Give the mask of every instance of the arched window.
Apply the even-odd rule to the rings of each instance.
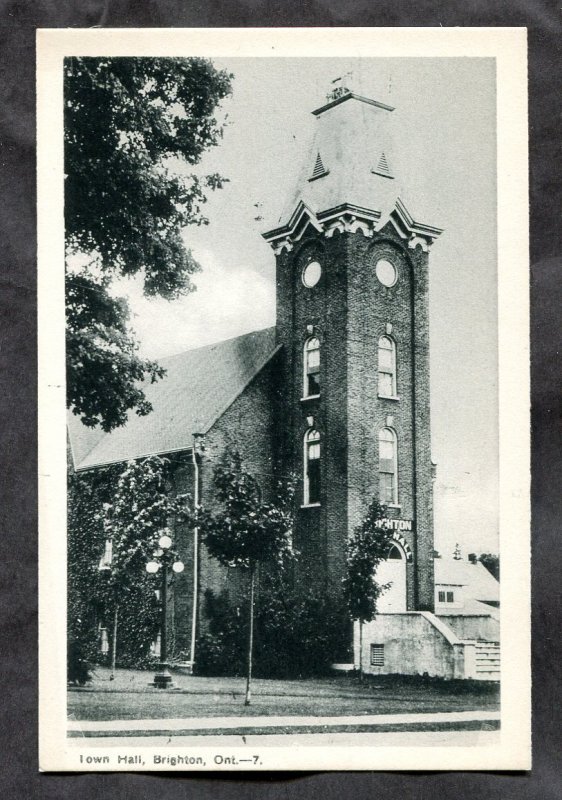
[[[397,441],[395,432],[390,428],[386,427],[380,430],[379,435],[379,502],[389,504],[398,504],[398,475],[397,452]]]
[[[394,340],[388,336],[381,336],[378,342],[378,392],[379,396],[388,397],[396,397],[396,349]]]
[[[320,343],[317,337],[311,337],[305,342],[304,351],[304,390],[303,397],[319,396],[320,392]]]
[[[320,466],[321,445],[319,432],[314,429],[310,429],[305,433],[304,444],[304,484],[303,501],[304,505],[320,504],[320,489],[321,485]]]
[[[401,549],[397,545],[393,544],[390,548],[388,553],[387,560],[402,560],[404,556],[403,555]]]

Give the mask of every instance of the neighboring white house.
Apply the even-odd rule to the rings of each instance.
[[[472,615],[485,614],[499,620],[500,584],[481,562],[473,562],[469,560],[440,557],[435,559],[434,565],[435,583],[435,614],[439,616],[460,615]]]

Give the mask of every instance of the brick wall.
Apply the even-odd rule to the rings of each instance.
[[[350,237],[348,255],[350,267],[348,340],[349,374],[349,393],[348,397],[350,454],[348,472],[350,522],[352,526],[360,522],[371,499],[379,494],[378,432],[387,425],[388,416],[392,420],[390,426],[396,431],[398,447],[398,500],[401,508],[389,509],[388,516],[414,519],[412,400],[412,292],[410,268],[401,251],[391,238],[377,237],[371,240],[356,234]],[[378,398],[377,362],[379,338],[387,333],[387,324],[392,326],[391,335],[396,345],[397,379],[397,400]],[[397,266],[399,276],[396,285],[389,288],[383,287],[375,276],[375,264],[379,258],[387,258]],[[414,607],[413,584],[413,566],[409,566],[407,577],[407,599],[409,608]],[[413,534],[408,534],[410,547],[414,550]]]
[[[200,460],[200,503],[212,510],[217,507],[213,482],[213,472],[216,465],[220,463],[226,450],[230,447],[239,451],[243,459],[245,469],[259,481],[265,499],[270,493],[272,486],[274,451],[270,444],[275,438],[275,398],[271,396],[279,365],[276,355],[236,399],[204,437],[204,452]],[[181,577],[175,580],[174,596],[176,649],[189,649],[191,633],[193,592],[193,533],[184,525],[176,525],[176,537],[186,568]],[[226,588],[234,599],[241,594],[245,584],[245,576],[238,570],[223,567],[201,546],[199,550],[199,597],[198,630],[205,629],[205,616],[203,612],[204,592],[209,589],[218,594]],[[179,462],[175,474],[177,491],[186,491],[193,497],[193,467],[190,453]]]
[[[417,522],[416,549],[417,568],[416,573],[416,610],[434,611],[434,542],[433,519],[433,471],[431,455],[430,399],[429,334],[429,256],[419,247],[408,251],[413,264],[414,286],[414,328],[415,336],[414,385],[415,394],[414,417],[415,422],[416,490],[416,518]]]
[[[330,240],[311,236],[290,254],[282,253],[278,259],[277,278],[277,341],[284,345],[283,376],[284,390],[281,413],[286,439],[283,455],[283,469],[295,472],[298,477],[295,544],[301,555],[297,573],[302,581],[313,582],[324,592],[331,584],[334,592],[341,581],[341,540],[345,541],[347,526],[346,493],[347,432],[346,303],[347,285],[346,252],[344,237],[335,237]],[[311,418],[321,437],[321,507],[303,507],[303,483],[304,439]],[[303,399],[304,389],[303,371],[304,345],[311,332],[320,340],[321,352],[320,378],[321,386],[319,399]],[[323,272],[319,283],[312,289],[305,287],[301,279],[303,267],[310,258],[318,259],[322,264]]]
[[[378,494],[378,433],[391,415],[398,442],[399,478],[399,508],[389,510],[387,515],[415,520],[414,531],[403,533],[415,557],[407,566],[407,608],[431,610],[433,602],[433,540],[429,397],[429,345],[427,255],[420,249],[408,250],[390,225],[384,231],[368,239],[361,233],[336,234],[330,239],[314,233],[290,253],[283,251],[277,259],[277,337],[286,349],[281,372],[286,390],[281,415],[288,438],[283,451],[284,469],[295,468],[302,486],[303,460],[303,439],[310,415],[322,436],[322,502],[320,508],[301,508],[297,516],[296,542],[301,554],[301,574],[333,594],[339,593],[345,568],[345,546],[350,529],[361,520],[371,499]],[[397,401],[377,397],[377,350],[379,337],[385,334],[390,322],[397,349]],[[303,347],[310,330],[310,325],[321,342],[321,388],[320,399],[303,401]],[[396,286],[385,289],[375,277],[374,266],[378,258],[390,257],[400,271]],[[316,257],[323,266],[322,278],[315,288],[309,289],[302,284],[301,273],[307,258]]]
[[[432,484],[430,446],[428,290],[427,273],[427,255],[419,249],[414,252],[405,248],[392,227],[388,226],[370,240],[357,233],[349,236],[348,346],[349,362],[348,385],[349,453],[348,472],[350,525],[356,524],[362,517],[371,498],[378,495],[378,431],[388,424],[396,431],[398,447],[398,508],[389,508],[388,516],[415,521],[413,530],[403,534],[414,554],[414,560],[407,565],[407,608],[428,610],[432,609],[433,561]],[[397,379],[397,400],[378,397],[377,360],[378,339],[389,331],[396,345]],[[382,258],[391,260],[398,270],[398,280],[393,287],[383,287],[375,276],[375,263]]]

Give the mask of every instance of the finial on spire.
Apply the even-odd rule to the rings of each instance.
[[[327,93],[327,100],[332,101],[338,99],[344,95],[351,93],[351,87],[353,76],[353,72],[351,70],[332,80],[333,88]]]
[[[462,553],[459,544],[457,543],[453,554],[453,558],[456,560],[461,560],[462,558]]]

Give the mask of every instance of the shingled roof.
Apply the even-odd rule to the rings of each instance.
[[[191,447],[193,433],[206,433],[217,420],[268,362],[277,350],[275,346],[275,328],[272,327],[192,350],[170,357],[159,359],[159,363],[166,369],[166,376],[159,381],[144,387],[145,394],[154,410],[144,418],[130,413],[127,424],[109,433],[96,429],[87,429],[74,414],[68,414],[68,431],[75,469],[81,470],[156,454],[185,450]]]

